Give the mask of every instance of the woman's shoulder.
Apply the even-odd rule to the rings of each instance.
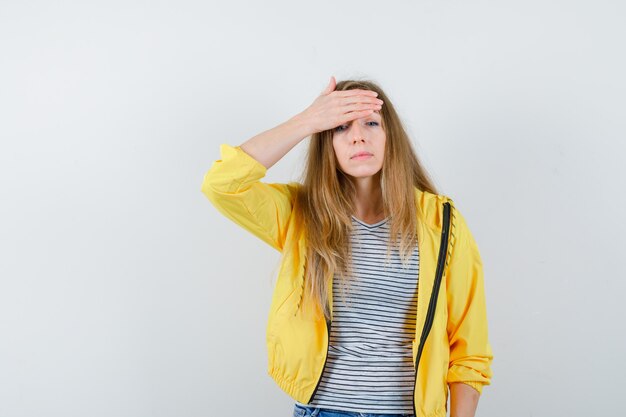
[[[415,188],[416,202],[418,206],[418,215],[420,215],[422,221],[430,227],[439,230],[443,226],[444,203],[450,203],[452,209],[454,210],[454,202],[450,196],[443,194],[435,193]]]
[[[449,195],[445,194],[435,193],[425,190],[421,190],[415,187],[415,192],[417,196],[423,198],[424,202],[432,204],[442,203],[448,201],[452,201]]]

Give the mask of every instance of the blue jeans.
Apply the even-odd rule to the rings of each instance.
[[[407,417],[411,417],[415,415],[413,413],[405,414],[386,414],[366,413],[354,412],[339,410],[335,410],[310,406],[302,406],[296,403],[294,407],[293,417]]]

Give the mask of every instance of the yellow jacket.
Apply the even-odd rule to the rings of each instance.
[[[416,204],[420,206],[423,218],[418,219],[418,249],[420,253],[416,328],[412,348],[415,368],[414,409],[416,417],[446,417],[448,384],[462,381],[482,393],[482,386],[490,384],[492,375],[491,364],[493,357],[488,337],[482,263],[477,246],[462,216],[448,197],[415,189]],[[304,286],[305,240],[301,233],[296,235],[291,207],[292,197],[299,183],[266,183],[259,181],[266,175],[266,167],[239,148],[224,144],[220,146],[221,159],[215,161],[204,177],[201,190],[221,213],[283,254],[269,312],[266,333],[268,360],[268,373],[283,391],[301,403],[309,403],[317,388],[326,362],[330,326],[319,309],[311,315],[300,309]],[[332,304],[332,290],[329,294]]]

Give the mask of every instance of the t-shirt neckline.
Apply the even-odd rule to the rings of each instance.
[[[388,220],[389,220],[389,216],[384,219],[380,221],[373,224],[368,224],[361,220],[357,218],[353,215],[351,215],[352,218],[359,223],[369,228],[372,228],[380,225],[384,223]]]

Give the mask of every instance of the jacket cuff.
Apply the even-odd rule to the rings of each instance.
[[[447,378],[447,383],[449,384],[458,382],[467,384],[475,389],[480,393],[485,385],[490,385],[491,381],[491,372],[490,368],[486,371],[487,375],[473,369],[471,369],[463,365],[454,365],[449,368]]]
[[[267,169],[265,166],[241,149],[240,146],[232,146],[228,144],[220,144],[220,151],[221,159],[215,161],[207,173],[204,180],[203,188],[208,187],[223,193],[236,193],[245,190],[253,183],[266,175]]]
[[[480,395],[482,392],[483,386],[486,384],[474,381],[448,381],[448,385],[454,383],[462,383],[470,386],[476,390]]]

